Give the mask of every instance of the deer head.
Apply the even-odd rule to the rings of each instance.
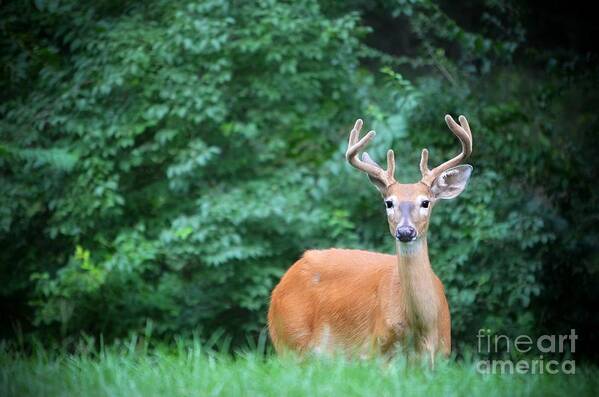
[[[395,159],[393,150],[387,150],[387,169],[382,169],[365,151],[360,159],[358,155],[375,135],[374,131],[368,132],[363,138],[358,139],[363,123],[361,119],[357,120],[350,134],[346,158],[352,166],[366,173],[371,181],[382,195],[386,207],[390,233],[394,238],[403,243],[409,243],[426,236],[432,209],[438,200],[456,198],[465,188],[472,171],[472,165],[460,165],[472,152],[472,135],[467,121],[464,116],[459,116],[459,124],[455,122],[451,116],[446,115],[445,120],[449,128],[460,141],[462,148],[461,153],[431,170],[428,167],[428,150],[423,148],[420,163],[421,179],[418,183],[406,184],[399,183],[394,177],[395,165]]]

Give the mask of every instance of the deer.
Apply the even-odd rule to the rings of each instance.
[[[472,133],[465,117],[460,115],[458,125],[450,115],[445,115],[445,123],[461,143],[461,153],[432,169],[428,168],[429,149],[422,149],[420,164],[421,180],[416,183],[400,183],[395,178],[395,156],[393,150],[387,151],[387,168],[383,169],[365,152],[359,155],[376,133],[372,130],[359,140],[363,121],[358,119],[350,133],[348,146],[345,157],[349,164],[366,174],[383,198],[390,233],[396,243],[396,256],[361,250],[344,249],[308,250],[288,269],[272,292],[268,315],[268,326],[270,337],[276,352],[293,351],[302,355],[309,353],[332,355],[337,352],[365,358],[381,355],[393,358],[399,351],[414,352],[417,356],[429,359],[433,368],[436,355],[449,356],[451,352],[451,323],[449,307],[443,284],[432,269],[428,252],[427,233],[432,210],[439,200],[455,198],[465,190],[473,168],[469,164],[460,164],[472,154]]]

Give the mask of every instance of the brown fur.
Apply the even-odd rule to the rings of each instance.
[[[389,352],[396,342],[406,342],[408,331],[423,326],[406,311],[403,288],[398,269],[398,260],[396,256],[356,250],[330,249],[319,251],[308,251],[287,272],[273,291],[268,316],[270,336],[277,351],[288,349],[300,352],[305,352],[315,349],[321,341],[322,333],[326,326],[330,327],[331,343],[325,350],[365,353]],[[431,271],[435,295],[439,303],[437,310],[435,336],[440,340],[439,349],[447,355],[451,350],[450,317],[442,283]]]

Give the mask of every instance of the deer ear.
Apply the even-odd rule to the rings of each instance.
[[[467,164],[465,165],[460,165],[449,169],[440,174],[433,182],[431,188],[433,194],[436,199],[451,199],[457,197],[465,188],[470,177],[473,167]]]
[[[384,196],[386,192],[386,185],[380,180],[376,178],[374,178],[369,174],[368,173],[368,177],[370,181],[377,189],[380,193]],[[368,163],[375,166],[379,168],[382,168],[379,164],[374,161],[366,152],[363,152],[361,157],[363,162]]]

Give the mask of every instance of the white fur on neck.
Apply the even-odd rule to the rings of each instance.
[[[418,238],[411,242],[404,243],[404,242],[397,241],[396,246],[397,244],[397,251],[400,256],[406,257],[410,257],[422,249],[422,239]]]
[[[436,325],[439,303],[435,287],[434,274],[430,266],[427,247],[426,236],[421,236],[414,241],[409,243],[403,243],[397,240],[398,264],[398,272],[400,285],[403,285],[403,300],[408,321],[413,324],[418,324],[417,328],[421,328],[420,332],[427,334],[436,329]]]

